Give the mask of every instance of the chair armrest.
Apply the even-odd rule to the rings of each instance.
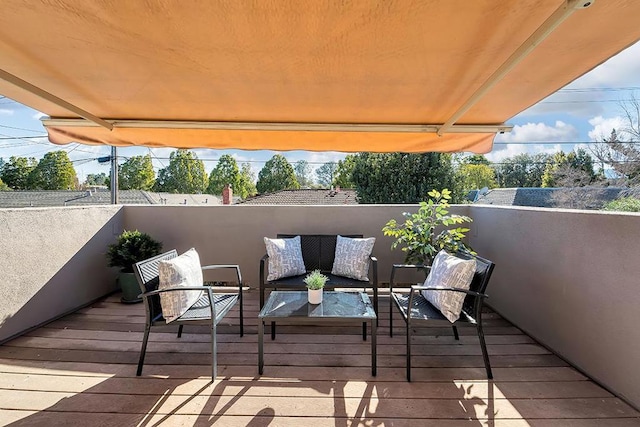
[[[482,298],[488,298],[488,295],[465,289],[458,288],[444,287],[429,287],[417,285],[412,285],[411,287],[412,291],[432,290],[439,291],[448,291],[464,293],[470,295]]]
[[[178,291],[190,291],[194,290],[209,291],[212,289],[207,286],[197,286],[183,287],[177,286],[163,289],[159,289],[152,291],[146,292],[139,295],[139,297],[144,297],[156,295],[167,292]]]
[[[378,285],[378,259],[371,255],[369,256],[370,262],[370,268],[372,272],[372,277],[371,281],[376,289]]]

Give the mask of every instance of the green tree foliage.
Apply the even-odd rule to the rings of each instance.
[[[119,167],[118,180],[118,185],[119,189],[124,190],[138,189],[141,190],[151,190],[155,183],[155,175],[150,154],[142,156],[134,156],[129,158]]]
[[[328,162],[316,169],[316,174],[318,183],[324,188],[328,188],[333,185],[334,180],[336,173],[337,167],[337,163],[333,162]]]
[[[541,153],[533,155],[524,153],[526,154],[520,154],[510,158],[506,158],[499,163],[495,165],[496,177],[498,182],[498,186],[504,188],[527,187],[541,187],[542,183],[542,179],[546,166],[550,159],[548,154]]]
[[[66,151],[55,151],[46,153],[29,175],[28,180],[29,189],[46,190],[67,190],[76,188],[78,182],[75,170],[70,160]]]
[[[580,187],[588,185],[595,181],[597,176],[594,170],[593,161],[592,157],[583,149],[580,149],[566,154],[562,151],[553,155],[552,159],[547,164],[542,179],[542,187]]]
[[[456,172],[456,176],[459,182],[460,187],[465,190],[480,189],[486,187],[491,189],[497,187],[497,183],[495,177],[495,171],[489,166],[485,164],[474,164],[471,163],[467,164],[463,164],[459,166]]]
[[[34,158],[30,158],[11,156],[9,161],[4,163],[0,173],[0,178],[6,185],[15,190],[29,190],[29,175],[37,164],[36,160]]]
[[[180,149],[171,153],[168,166],[160,170],[154,188],[156,191],[173,193],[196,194],[204,193],[207,187],[208,182],[208,178],[202,161],[198,159],[197,155],[189,150]]]
[[[0,191],[11,191],[11,188],[7,185],[0,179]]]
[[[225,185],[229,184],[234,192],[236,194],[243,198],[247,196],[242,196],[240,170],[235,159],[231,155],[225,154],[221,156],[216,165],[212,170],[209,176],[209,184],[207,189],[207,193],[217,195],[221,195]]]
[[[624,197],[607,203],[603,206],[603,210],[612,211],[636,212],[640,212],[640,199],[632,197]]]
[[[240,176],[240,192],[239,194],[243,199],[257,194],[257,191],[255,181],[255,175],[249,163],[244,163],[241,165]]]
[[[428,193],[434,188],[452,188],[455,184],[451,155],[439,153],[410,154],[404,153],[359,153],[354,157],[355,164],[353,170],[352,177],[358,197],[360,203],[370,204],[375,203],[416,203],[427,199]],[[462,193],[453,194],[454,200],[461,200]]]
[[[101,185],[109,186],[110,182],[109,178],[103,171],[102,173],[96,174],[88,174],[85,180],[85,185],[92,185],[103,186]]]
[[[354,188],[355,186],[352,175],[355,167],[356,159],[356,155],[351,154],[346,156],[344,160],[338,161],[333,184],[342,188]]]
[[[463,157],[460,161],[461,164],[478,165],[483,165],[490,166],[491,162],[483,155],[478,154],[474,154],[474,155]]]
[[[261,170],[258,175],[257,190],[260,193],[269,193],[285,189],[298,189],[300,186],[296,179],[294,169],[282,154],[276,154],[269,160]]]
[[[296,179],[301,187],[307,188],[313,186],[313,180],[311,177],[311,168],[306,160],[300,160],[294,164],[294,168]]]
[[[392,250],[401,245],[401,250],[406,252],[405,262],[409,264],[419,264],[430,265],[437,253],[443,249],[453,252],[460,250],[471,251],[462,241],[469,229],[462,227],[449,228],[450,226],[473,221],[470,217],[448,213],[449,203],[452,197],[449,190],[443,188],[442,192],[433,190],[428,193],[429,199],[425,202],[420,202],[419,212],[413,213],[404,212],[405,222],[399,225],[395,219],[390,220],[382,229],[384,235],[393,237],[397,239],[391,245]]]

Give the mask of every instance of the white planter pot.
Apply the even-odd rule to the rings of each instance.
[[[323,289],[311,290],[313,289],[308,289],[308,300],[309,304],[318,304],[322,303]]]

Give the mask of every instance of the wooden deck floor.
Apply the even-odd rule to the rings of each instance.
[[[640,413],[607,392],[494,313],[487,313],[485,325],[495,381],[487,382],[475,330],[462,329],[460,342],[454,341],[449,328],[428,328],[415,337],[413,383],[406,383],[403,324],[398,316],[394,338],[388,336],[388,299],[382,299],[378,340],[378,377],[371,377],[369,342],[362,342],[360,327],[281,327],[276,341],[266,340],[265,371],[261,377],[257,372],[257,292],[247,293],[245,337],[239,338],[237,311],[233,312],[219,329],[219,372],[216,384],[209,384],[209,336],[203,327],[186,328],[182,339],[175,338],[176,327],[163,327],[161,332],[152,332],[143,377],[135,377],[144,321],[144,306],[120,304],[118,294],[0,346],[0,425],[31,426],[151,426],[162,425],[209,426],[485,426],[640,426]]]

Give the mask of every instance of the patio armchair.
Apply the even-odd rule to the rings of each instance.
[[[470,324],[476,328],[483,356],[485,368],[489,380],[493,378],[482,326],[482,311],[484,300],[489,297],[485,292],[495,265],[490,261],[480,257],[461,252],[457,252],[454,256],[459,259],[465,260],[474,259],[476,263],[468,289],[455,287],[412,285],[409,292],[393,292],[400,287],[395,283],[396,273],[402,269],[422,269],[430,273],[431,266],[395,264],[392,268],[390,283],[390,336],[393,336],[393,306],[396,306],[405,322],[406,330],[406,372],[407,380],[411,382],[411,346],[412,328],[423,325],[432,325],[437,322],[452,325],[455,340],[459,340],[457,325],[462,324]],[[428,291],[465,294],[459,317],[453,322],[445,316],[442,311],[423,296],[423,291]]]
[[[160,326],[169,324],[163,311],[161,300],[161,295],[170,293],[194,291],[200,296],[181,314],[170,321],[170,323],[179,325],[177,337],[181,337],[184,325],[201,324],[209,326],[211,331],[212,381],[214,381],[217,375],[216,326],[235,305],[239,302],[240,336],[243,337],[243,309],[242,276],[238,265],[213,265],[201,266],[201,270],[234,269],[238,283],[238,291],[231,293],[222,293],[214,292],[211,286],[205,286],[201,284],[197,286],[186,285],[158,289],[160,284],[160,262],[178,259],[177,250],[167,252],[134,264],[134,271],[142,292],[140,296],[144,302],[146,314],[146,321],[144,334],[137,371],[137,376],[141,375],[143,367],[150,330],[152,326]]]

